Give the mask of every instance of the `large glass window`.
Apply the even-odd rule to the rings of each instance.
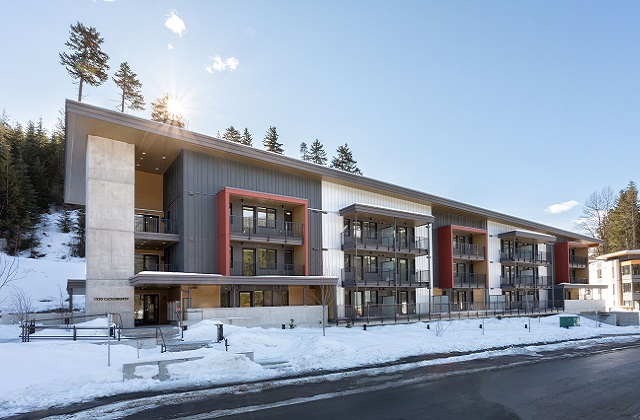
[[[633,292],[636,293],[640,293],[640,283],[636,282],[634,282],[633,285]]]
[[[626,293],[631,292],[631,283],[623,283],[622,285],[622,289],[623,293]]]
[[[264,227],[272,229],[275,229],[276,225],[276,210],[272,208],[261,207],[257,207],[258,227]]]
[[[345,218],[343,223],[343,228],[344,236],[346,237],[350,237],[351,235],[351,223],[350,219]]]
[[[247,206],[243,206],[242,210],[243,210],[242,216],[243,218],[243,233],[254,233],[254,215],[255,211],[254,207]]]
[[[243,254],[242,253],[243,261],[242,259],[243,265],[243,276],[255,276],[255,253],[256,253],[255,249],[246,249],[246,248],[242,250]]]
[[[377,237],[377,223],[373,222],[364,222],[364,229],[365,237],[368,239],[376,239]]]
[[[378,271],[377,258],[376,256],[364,256],[363,258],[364,270],[365,272],[372,273],[377,273]]]
[[[258,249],[258,267],[265,269],[275,269],[277,264],[277,251],[274,249]]]

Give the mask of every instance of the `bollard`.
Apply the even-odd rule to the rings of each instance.
[[[228,343],[228,339],[224,339],[225,345],[225,351],[229,352],[228,351],[228,347],[229,347]]]
[[[219,323],[217,325],[216,323],[217,329],[217,342],[219,342],[223,340],[224,338],[223,328],[223,324]]]
[[[282,329],[285,330],[286,328],[286,324],[282,324]]]
[[[365,324],[363,324],[363,328],[365,332],[367,329],[367,325]]]
[[[480,325],[479,323],[479,328],[482,329],[483,328],[481,323]]]

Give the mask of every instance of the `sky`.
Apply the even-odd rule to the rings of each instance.
[[[258,148],[269,126],[275,126],[287,156],[299,157],[300,142],[320,141],[331,158],[338,146],[347,143],[365,176],[572,231],[588,195],[609,185],[616,192],[633,180],[640,183],[635,167],[640,123],[640,53],[640,3],[628,1],[549,1],[527,2],[499,1],[196,1],[66,0],[52,1],[4,1],[1,30],[3,64],[0,68],[0,106],[14,123],[42,119],[46,128],[53,128],[66,99],[77,99],[77,86],[60,63],[58,53],[65,51],[71,23],[95,27],[104,39],[102,48],[110,57],[110,78],[124,60],[138,76],[147,105],[146,110],[131,114],[149,119],[152,101],[168,93],[176,101],[190,130],[214,136],[231,126],[249,130]],[[100,87],[85,86],[83,102],[111,109],[119,103],[117,88],[111,79]]]

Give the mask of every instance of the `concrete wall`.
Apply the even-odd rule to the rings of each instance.
[[[218,320],[226,324],[251,327],[267,327],[280,328],[283,323],[289,328],[290,320],[293,318],[296,325],[300,327],[322,327],[322,306],[284,306],[282,307],[261,307],[239,308],[211,308],[189,309],[185,312],[185,325],[191,325],[205,319],[211,319]],[[325,308],[325,324],[327,321],[327,311]]]
[[[128,278],[134,274],[134,209],[135,161],[133,145],[94,136],[88,136],[87,146],[86,237],[87,282],[86,287],[86,312],[90,315],[109,312],[120,313],[126,326],[133,326],[134,288],[129,285]]]
[[[578,312],[596,311],[603,312],[606,308],[606,304],[605,300],[564,300],[564,308],[565,312],[573,312],[580,313]]]

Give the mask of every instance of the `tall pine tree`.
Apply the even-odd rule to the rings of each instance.
[[[121,101],[120,111],[124,113],[126,103],[128,108],[135,111],[145,109],[144,97],[141,92],[142,83],[137,78],[137,74],[131,70],[127,62],[123,62],[113,78],[112,79],[119,88]]]
[[[283,154],[284,150],[281,143],[278,142],[278,135],[275,127],[270,126],[266,133],[264,138],[263,143],[265,150],[279,154]]]
[[[308,147],[306,143],[307,142],[301,142],[300,147],[300,158],[303,160],[308,161],[309,159],[309,154]]]
[[[248,130],[249,129],[245,127],[244,132],[241,139],[241,143],[248,146],[253,146],[252,139],[252,137]]]
[[[168,93],[151,103],[152,109],[151,120],[179,127],[184,129],[185,125],[182,115],[171,112],[169,108],[169,101],[171,100]]]
[[[74,80],[78,80],[79,85],[78,94],[78,101],[82,100],[83,85],[98,86],[105,82],[108,77],[107,72],[109,68],[108,62],[109,56],[101,50],[101,46],[104,40],[100,37],[100,33],[93,27],[86,27],[78,21],[76,25],[71,25],[70,38],[65,44],[70,50],[70,53],[65,52],[59,53],[60,63],[65,66],[68,72]]]
[[[308,156],[308,161],[321,165],[325,166],[327,161],[327,156],[322,144],[321,144],[317,138],[312,144]]]
[[[242,143],[242,137],[238,130],[236,130],[232,125],[227,128],[222,136],[222,138],[228,141],[230,141],[238,143]]]
[[[357,162],[353,158],[352,153],[349,148],[347,143],[344,144],[346,145],[338,147],[337,151],[337,155],[333,158],[331,164],[331,168],[333,168],[352,173],[362,175],[362,171],[356,166]]]

